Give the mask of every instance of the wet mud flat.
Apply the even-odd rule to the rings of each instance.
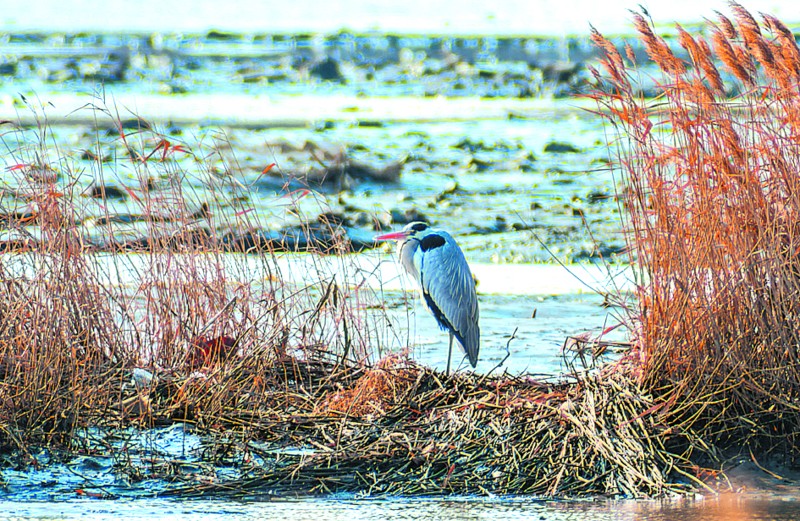
[[[377,246],[371,238],[379,231],[401,227],[412,220],[424,220],[452,231],[472,261],[512,262],[612,260],[623,250],[616,183],[601,141],[603,128],[582,110],[558,106],[528,118],[474,121],[467,126],[449,122],[362,124],[336,121],[318,128],[243,129],[235,127],[195,126],[135,128],[120,130],[70,125],[51,126],[47,132],[54,149],[68,151],[69,161],[37,169],[28,151],[39,134],[31,128],[3,136],[10,153],[4,157],[7,173],[3,180],[2,217],[6,224],[5,249],[18,249],[38,237],[37,206],[30,198],[42,181],[52,181],[59,191],[69,187],[77,202],[75,219],[82,225],[88,247],[108,251],[136,251],[148,248],[154,228],[146,224],[151,217],[162,221],[162,234],[176,235],[175,248],[183,241],[212,241],[231,252],[267,247],[290,251],[335,251],[334,244],[342,238],[356,251]],[[148,172],[137,172],[128,164],[132,157],[148,158]],[[243,215],[256,219],[251,229],[237,229],[229,225]],[[139,155],[131,155],[131,142]]]
[[[310,93],[380,97],[514,98],[519,99],[544,98],[566,99],[591,92],[595,83],[587,67],[597,60],[599,53],[586,36],[446,36],[374,33],[292,34],[241,33],[214,31],[201,34],[167,33],[133,34],[8,32],[0,41],[0,92],[10,95],[16,94],[21,81],[29,92],[94,92],[101,83],[119,93],[158,94],[197,94],[298,95]],[[642,78],[639,87],[647,97],[657,93],[658,70],[648,63],[645,47],[635,37],[621,36],[612,39],[618,46],[627,45],[641,66]],[[680,57],[688,57],[678,43],[676,35],[668,32],[665,43]]]
[[[0,112],[10,121],[23,120],[28,129],[47,118],[50,143],[69,154],[71,162],[52,173],[61,184],[74,182],[88,200],[77,219],[86,224],[87,244],[98,249],[128,251],[146,248],[153,238],[142,227],[144,211],[135,199],[147,190],[156,199],[171,199],[164,189],[181,183],[190,197],[185,208],[161,219],[190,223],[190,241],[212,238],[232,252],[267,246],[284,250],[331,249],[339,237],[349,241],[354,251],[372,247],[371,234],[420,218],[453,231],[477,261],[514,262],[609,259],[623,251],[616,183],[610,170],[603,126],[572,97],[591,89],[587,67],[598,55],[588,40],[582,38],[394,35],[389,34],[273,35],[212,32],[204,34],[78,34],[10,33],[4,38],[0,80]],[[2,206],[5,219],[35,226],[35,211],[12,180],[7,180]],[[118,166],[131,157],[126,135],[136,136],[139,158],[175,163],[176,172],[154,171],[141,176]],[[6,134],[5,167],[13,172],[31,163],[19,149],[36,137]],[[255,212],[265,223],[248,231],[224,230],[218,224],[244,211]],[[7,236],[6,250],[20,246],[17,236]],[[315,192],[298,203],[297,189]],[[641,45],[632,40],[635,53],[645,55]],[[110,229],[116,240],[101,239]]]
[[[185,208],[159,219],[187,223],[191,232],[179,242],[213,240],[232,252],[267,246],[288,251],[329,250],[342,238],[354,251],[372,247],[371,234],[421,218],[455,232],[477,261],[507,262],[608,260],[623,252],[617,187],[606,148],[606,131],[593,115],[575,107],[574,97],[594,89],[587,68],[598,54],[586,37],[446,36],[341,33],[324,35],[213,33],[200,34],[7,33],[0,43],[0,111],[8,121],[22,120],[31,131],[50,114],[48,139],[72,159],[46,175],[81,188],[80,196],[92,199],[75,218],[86,224],[87,245],[102,250],[137,251],[160,239],[142,227],[144,210],[134,200],[144,192],[169,201],[163,187],[182,184],[193,193]],[[36,210],[14,179],[4,181],[2,219],[27,231],[3,237],[4,250],[24,249],[26,240],[36,240]],[[181,176],[163,170],[142,176],[115,167],[118,158],[131,158],[126,134],[138,135],[140,158],[175,162]],[[32,139],[5,133],[5,169],[38,168],[19,150]],[[266,222],[247,231],[223,229],[213,219],[245,212],[255,212]],[[613,39],[646,64],[644,47],[636,38]],[[644,64],[638,85],[646,95],[655,86]],[[316,195],[297,204],[295,195],[309,188]],[[667,46],[686,57],[674,37],[667,36]],[[224,179],[229,176],[241,178],[242,190]]]
[[[535,97],[544,93],[563,96],[576,93],[586,85],[585,63],[597,55],[590,44],[583,38],[463,37],[441,37],[418,35],[365,34],[342,33],[331,35],[242,34],[210,32],[202,35],[166,34],[7,34],[2,43],[5,52],[0,67],[0,76],[49,86],[56,90],[80,90],[81,86],[93,88],[96,83],[125,86],[144,92],[176,93],[229,92],[239,91],[254,94],[265,90],[295,94],[308,91],[309,84],[328,93],[348,91],[373,96],[430,96]]]

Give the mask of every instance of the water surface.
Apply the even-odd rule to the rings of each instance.
[[[583,521],[588,519],[596,521],[787,521],[800,519],[796,500],[785,501],[730,495],[725,495],[718,498],[691,500],[637,501],[633,500],[608,500],[552,501],[523,498],[494,498],[482,499],[461,497],[437,499],[398,498],[382,500],[356,499],[278,499],[266,502],[237,502],[222,500],[202,500],[180,501],[165,500],[103,501],[79,500],[54,503],[36,502],[17,503],[0,501],[0,520],[105,519],[220,519],[233,520],[290,519],[300,521],[335,520],[356,521],[371,519],[448,520],[497,520]]]

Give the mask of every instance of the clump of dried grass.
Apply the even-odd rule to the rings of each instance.
[[[232,255],[216,231],[261,229],[258,216],[245,196],[248,187],[236,178],[236,166],[219,152],[227,147],[222,134],[209,142],[178,144],[139,119],[139,126],[124,125],[117,111],[99,99],[93,109],[97,115],[96,144],[89,167],[94,186],[119,185],[128,194],[124,202],[107,197],[105,189],[86,188],[87,166],[56,147],[49,135],[50,127],[41,108],[30,107],[41,117],[37,128],[19,128],[6,121],[2,138],[7,166],[0,203],[3,219],[2,240],[7,247],[0,268],[0,447],[24,453],[32,443],[67,446],[76,428],[96,424],[119,426],[131,421],[151,422],[151,400],[132,395],[131,371],[136,367],[157,378],[186,379],[169,414],[211,424],[220,409],[240,399],[243,393],[263,399],[261,372],[286,358],[333,360],[355,364],[370,360],[370,329],[356,330],[363,319],[362,292],[324,265],[304,264],[304,270],[317,271],[314,284],[292,282],[280,272],[278,258],[268,243],[249,247],[246,255]],[[137,242],[136,254],[107,254],[108,244]],[[215,374],[223,367],[238,367],[243,378],[222,382]],[[334,224],[329,235],[338,236]],[[298,211],[289,205],[282,211]],[[348,250],[344,242],[337,251]]]
[[[298,494],[302,495],[338,492],[403,495],[480,494],[530,494],[554,496],[601,495],[640,497],[687,491],[689,487],[675,483],[673,472],[681,473],[688,463],[668,453],[659,436],[668,427],[654,423],[656,405],[624,371],[609,370],[574,383],[546,383],[523,377],[489,377],[464,372],[446,380],[437,372],[397,358],[387,363],[360,371],[323,365],[287,363],[264,372],[265,390],[272,398],[249,406],[227,406],[219,419],[227,432],[246,425],[254,438],[229,441],[234,452],[260,456],[271,463],[250,469],[247,479],[183,486],[169,490],[166,495],[194,496],[199,495]],[[169,400],[154,400],[153,413],[159,415],[169,411]],[[294,452],[277,455],[263,450],[267,447],[293,448]]]
[[[740,5],[731,2],[733,21],[721,15],[717,23],[708,22],[711,42],[678,28],[678,42],[688,53],[691,63],[682,63],[640,16],[635,21],[649,55],[664,73],[658,100],[645,100],[637,95],[636,64],[626,64],[608,40],[596,33],[593,40],[605,51],[604,72],[594,71],[602,90],[596,97],[604,113],[615,126],[620,170],[624,173],[627,228],[633,259],[640,269],[638,346],[643,364],[641,382],[664,406],[659,414],[685,446],[672,446],[689,457],[721,457],[729,452],[756,455],[786,455],[795,462],[800,450],[800,329],[800,190],[800,51],[791,32],[776,18],[764,15],[762,24]],[[726,85],[741,93],[730,99],[726,94]]]

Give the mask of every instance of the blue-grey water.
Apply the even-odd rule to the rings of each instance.
[[[479,498],[461,497],[437,499],[394,498],[378,500],[345,498],[291,499],[276,499],[272,501],[176,500],[142,499],[131,501],[78,500],[59,502],[16,502],[0,501],[0,520],[117,519],[260,520],[285,518],[300,521],[335,520],[357,521],[379,519],[418,520],[482,520],[601,521],[663,521],[686,520],[721,521],[786,521],[799,519],[797,502],[730,495],[718,498],[689,500],[591,500],[549,501],[526,498]]]

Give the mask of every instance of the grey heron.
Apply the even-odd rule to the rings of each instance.
[[[465,353],[472,367],[476,366],[478,358],[480,340],[479,309],[475,283],[463,252],[449,233],[429,227],[425,222],[411,222],[404,227],[402,231],[377,236],[374,240],[396,240],[398,244],[398,254],[400,262],[405,270],[417,283],[425,303],[433,315],[441,329],[449,332],[449,349],[446,375],[449,371],[454,337]]]

